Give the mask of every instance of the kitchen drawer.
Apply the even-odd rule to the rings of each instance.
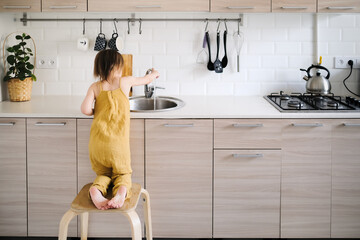
[[[318,0],[318,12],[326,12],[331,13],[331,12],[335,13],[340,12],[347,13],[356,12],[360,12],[360,1],[358,0]]]
[[[87,0],[64,0],[60,1],[56,0],[42,0],[42,11],[45,12],[86,12],[87,10]]]
[[[237,13],[242,12],[240,13],[253,12],[270,12],[271,10],[271,0],[211,0],[211,12],[232,12]]]
[[[261,149],[275,149],[281,148],[281,129],[282,121],[278,119],[214,119],[214,147],[216,148],[229,149],[233,148],[246,149],[252,149],[256,148]]]
[[[315,0],[300,0],[296,1],[290,0],[272,0],[272,12],[290,12],[288,13],[295,12],[316,12],[317,8],[317,1]]]
[[[89,12],[145,12],[209,12],[209,0],[198,0],[194,1],[190,0],[154,0],[150,1],[144,0],[135,0],[131,1],[125,0],[105,0],[101,1],[97,0],[88,0]]]
[[[0,0],[0,12],[40,12],[41,10],[41,0]]]

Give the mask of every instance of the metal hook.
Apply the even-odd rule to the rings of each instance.
[[[217,33],[219,33],[219,29],[221,21],[220,20],[220,19],[217,20],[218,24],[217,29]]]
[[[83,35],[85,35],[85,21],[86,21],[84,17],[83,19]]]
[[[142,34],[142,28],[141,30],[142,24],[142,20],[140,17],[139,22],[139,34]]]
[[[128,18],[128,29],[127,33],[130,34],[130,18]]]
[[[102,19],[100,19],[100,33],[102,33]]]
[[[118,31],[116,25],[117,20],[116,19],[115,17],[113,23],[114,24],[115,32],[116,34]]]
[[[224,23],[226,31],[227,33],[228,31],[227,24],[226,23],[226,19],[224,19]]]
[[[239,19],[238,22],[238,27],[237,25],[238,30],[237,33],[239,37],[240,34],[240,25],[241,19]]]
[[[206,21],[205,32],[209,31],[208,30],[208,27],[209,21],[206,17]]]

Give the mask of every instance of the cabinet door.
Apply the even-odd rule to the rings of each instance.
[[[279,238],[280,220],[280,180],[281,158],[281,150],[214,150],[214,238]]]
[[[323,119],[307,119],[299,120],[296,119],[292,120],[286,120],[283,129],[283,148],[281,192],[281,238],[330,238],[330,210],[331,188],[331,123]]]
[[[360,120],[356,119],[348,119],[344,120],[333,120],[332,162],[332,192],[331,237],[336,238],[360,238],[360,156]]]
[[[332,13],[340,12],[347,13],[356,12],[360,12],[360,1],[358,0],[318,0],[318,12],[327,12],[329,13],[334,12]]]
[[[26,144],[25,119],[15,119],[1,118],[0,121],[0,200],[0,236],[27,236],[27,210],[26,187]]]
[[[212,120],[165,120],[146,120],[145,125],[145,130],[146,180],[146,187],[150,194],[151,198],[152,219],[153,233],[154,237],[193,238],[212,238]]]
[[[87,10],[87,0],[64,0],[60,1],[56,0],[42,0],[42,11],[45,12],[75,12],[86,12]]]
[[[89,12],[145,12],[175,12],[179,11],[184,12],[209,12],[209,0],[198,0],[194,1],[190,0],[154,0],[150,1],[146,0],[135,0],[131,1],[123,0],[105,0],[101,1],[95,0],[88,0],[88,4]]]
[[[0,0],[0,12],[40,12],[41,10],[41,0]]]
[[[76,184],[77,180],[76,175],[76,119],[27,119],[27,142],[28,164],[28,236],[57,236],[60,221],[63,215],[70,207],[71,203],[75,197],[77,192]],[[74,219],[69,226],[69,236],[77,236],[77,223]]]
[[[316,12],[317,8],[317,1],[315,0],[300,0],[296,1],[290,0],[272,0],[272,12],[299,12]]]
[[[90,213],[89,220],[89,237],[131,237],[131,227],[127,219],[120,214],[106,213],[98,214],[100,213]],[[77,119],[78,149],[78,188],[79,190],[86,184],[93,181],[95,179],[96,175],[91,168],[89,157],[88,146],[92,121],[92,119]],[[132,177],[132,181],[140,184],[144,186],[144,119],[132,119],[131,122],[130,135],[131,157],[131,163],[133,172]],[[139,202],[137,211],[140,216],[141,220],[143,220],[143,210],[141,202]]]
[[[211,0],[211,12],[233,12],[237,13],[256,12],[270,12],[271,10],[271,0]]]

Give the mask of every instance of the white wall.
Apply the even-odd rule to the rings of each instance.
[[[241,54],[241,73],[236,73],[236,53],[234,48],[232,35],[237,31],[237,24],[228,22],[228,46],[229,64],[221,75],[208,71],[205,64],[197,64],[196,59],[202,45],[205,22],[142,22],[142,35],[138,34],[138,23],[131,27],[131,34],[127,35],[127,22],[121,22],[117,24],[120,34],[125,40],[125,50],[121,53],[130,53],[134,55],[134,76],[142,76],[150,66],[160,70],[161,76],[157,81],[158,85],[166,87],[166,90],[159,90],[158,94],[165,95],[263,95],[281,90],[289,92],[305,92],[305,82],[301,77],[305,74],[298,69],[308,67],[315,61],[314,14],[244,14],[244,25],[241,29],[245,35],[245,40]],[[28,32],[37,42],[37,56],[56,56],[58,61],[58,69],[35,69],[38,80],[33,87],[33,95],[85,95],[88,87],[94,80],[92,75],[93,61],[97,52],[93,51],[93,43],[99,31],[99,22],[86,22],[86,34],[92,41],[89,52],[83,52],[76,49],[76,40],[82,33],[82,22],[29,22],[27,28],[17,21],[16,30]],[[347,70],[334,69],[334,56],[360,56],[360,14],[319,14],[319,54],[323,56],[323,65],[331,71],[331,81],[334,94],[349,95],[342,84],[343,78],[348,74]],[[127,18],[131,15],[127,13],[103,13],[99,14],[91,13],[30,13],[29,18]],[[153,18],[238,18],[238,14],[180,13],[138,13],[135,17]],[[217,23],[211,22],[209,26],[212,43],[212,61],[215,57],[215,39]],[[359,91],[359,70],[356,70],[349,81],[349,87],[355,91]],[[103,22],[103,31],[108,39],[112,36],[113,22]],[[11,25],[2,24],[0,33],[3,35],[14,30]],[[12,21],[12,14],[0,14],[0,23]],[[135,94],[142,94],[142,86],[135,89]],[[222,31],[225,25],[221,25]]]

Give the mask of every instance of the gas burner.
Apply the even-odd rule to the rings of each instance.
[[[280,99],[283,100],[289,100],[290,98],[290,96],[288,95],[281,95]]]
[[[288,101],[287,105],[290,107],[299,108],[303,107],[305,105],[301,102],[296,100],[290,100],[292,101]]]

